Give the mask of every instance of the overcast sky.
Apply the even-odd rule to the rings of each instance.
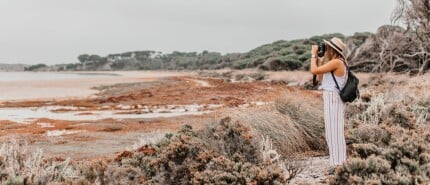
[[[41,63],[52,64],[77,62],[77,56],[84,53],[104,55],[129,51],[144,50],[154,50],[166,53],[174,51],[195,51],[200,52],[204,50],[223,52],[245,52],[261,45],[280,40],[288,40],[302,38],[307,38],[314,35],[337,32],[348,35],[364,31],[375,32],[378,27],[385,24],[390,24],[390,15],[396,4],[396,0],[66,0],[0,0],[0,63],[25,63],[30,64]]]

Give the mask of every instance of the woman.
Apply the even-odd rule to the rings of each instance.
[[[330,41],[324,40],[326,47],[326,51],[324,57],[328,63],[322,64],[322,58],[317,58],[318,45],[312,45],[311,55],[312,54],[310,71],[311,70],[311,74],[318,75],[318,81],[322,81],[319,89],[323,90],[324,111],[325,129],[325,133],[327,144],[329,148],[329,155],[330,167],[329,174],[333,175],[335,166],[340,165],[346,160],[346,146],[344,134],[344,120],[345,104],[341,99],[339,95],[339,91],[333,78],[332,73],[335,77],[340,89],[342,89],[346,83],[347,71],[345,57],[343,53],[345,49],[345,44],[338,38],[334,37]],[[318,61],[320,65],[316,65]]]

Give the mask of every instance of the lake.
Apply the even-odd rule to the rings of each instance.
[[[104,85],[111,85],[121,83],[130,83],[154,81],[162,78],[176,76],[187,75],[191,74],[186,72],[156,71],[110,71],[106,72],[0,72],[0,104],[2,101],[17,100],[55,100],[67,98],[84,98],[92,95],[98,92],[91,88]]]
[[[87,72],[77,73],[63,72],[65,73],[57,72],[0,72],[0,82],[26,81],[45,80],[53,80],[70,79],[89,78],[106,77],[119,76],[118,74],[110,73],[95,73]]]

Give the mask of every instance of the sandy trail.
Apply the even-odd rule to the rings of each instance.
[[[301,161],[305,164],[304,167],[303,171],[296,176],[290,183],[291,185],[295,184],[306,185],[321,185],[326,184],[327,178],[328,178],[327,173],[329,169],[329,161],[328,156],[323,156],[319,157],[310,157],[306,158]]]

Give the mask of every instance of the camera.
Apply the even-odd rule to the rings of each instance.
[[[323,57],[325,53],[326,49],[326,46],[324,42],[320,42],[318,46],[317,55],[319,57]],[[314,75],[313,78],[313,84],[315,87],[318,83],[316,77],[316,75]]]
[[[317,53],[318,57],[323,57],[325,53],[326,49],[326,46],[324,42],[321,42],[318,46],[318,52]]]

